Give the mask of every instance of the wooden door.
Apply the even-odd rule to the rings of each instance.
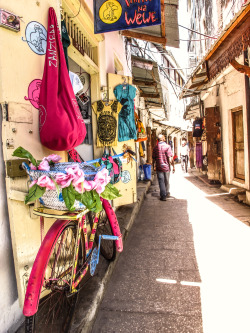
[[[135,161],[129,163],[125,160],[121,160],[123,161],[123,170],[124,176],[121,181],[116,184],[115,185],[120,192],[123,197],[116,198],[113,203],[115,207],[129,204],[133,203],[137,201],[137,188],[136,165]],[[115,98],[113,90],[118,85],[124,83],[124,76],[115,74],[110,74],[109,72],[108,77],[108,95],[110,100],[114,100]],[[114,148],[117,154],[121,153],[123,148],[124,144],[131,147],[134,152],[135,150],[135,140],[127,140],[129,141],[118,142]],[[132,84],[132,77],[126,77],[126,81],[128,84]]]
[[[233,139],[233,153],[234,159],[233,157],[234,163],[234,178],[245,180],[244,156],[244,141],[243,120],[243,115],[242,108],[232,109],[232,117]]]
[[[207,146],[208,171],[208,179],[213,180],[218,180],[222,182],[222,160],[221,137],[221,120],[220,111],[218,107],[213,107],[211,108],[206,108],[205,110],[206,124]]]

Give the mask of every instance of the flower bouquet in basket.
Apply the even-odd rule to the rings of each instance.
[[[86,208],[96,213],[102,210],[102,205],[100,197],[108,200],[112,200],[121,196],[118,191],[110,182],[111,178],[107,169],[103,166],[96,167],[92,164],[71,162],[65,163],[59,163],[61,157],[54,154],[44,157],[41,161],[34,158],[28,151],[21,147],[19,147],[13,152],[13,156],[29,159],[30,164],[23,163],[23,166],[30,177],[31,181],[29,188],[29,192],[25,198],[25,204],[32,201],[39,199],[41,204],[48,208],[59,210],[67,210],[72,211]]]

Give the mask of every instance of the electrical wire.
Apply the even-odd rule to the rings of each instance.
[[[183,28],[193,32],[199,34],[208,38],[215,39],[217,39],[217,37],[213,36],[209,36],[205,34],[201,33],[197,31],[183,26],[179,24],[177,25]]]
[[[196,68],[198,66],[192,66],[188,67],[179,68],[175,67],[163,67],[166,69],[180,70]],[[160,52],[162,51],[156,52],[158,51],[147,50],[150,52],[158,54],[160,53],[169,55],[167,51],[165,52]],[[136,48],[138,49],[142,48],[140,46],[132,45],[131,46]]]

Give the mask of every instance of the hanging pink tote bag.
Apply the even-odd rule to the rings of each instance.
[[[77,146],[83,142],[86,135],[86,128],[77,103],[70,80],[62,45],[56,15],[54,10],[51,6],[49,9],[46,56],[45,61],[43,77],[41,85],[39,104],[39,127],[41,143],[46,147],[52,150],[60,151],[69,150]]]

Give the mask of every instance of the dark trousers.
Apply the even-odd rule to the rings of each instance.
[[[169,194],[170,196],[170,186],[169,181],[170,175],[170,171],[166,172],[157,171],[158,183],[159,183],[160,191],[160,197],[162,198],[166,198]]]

